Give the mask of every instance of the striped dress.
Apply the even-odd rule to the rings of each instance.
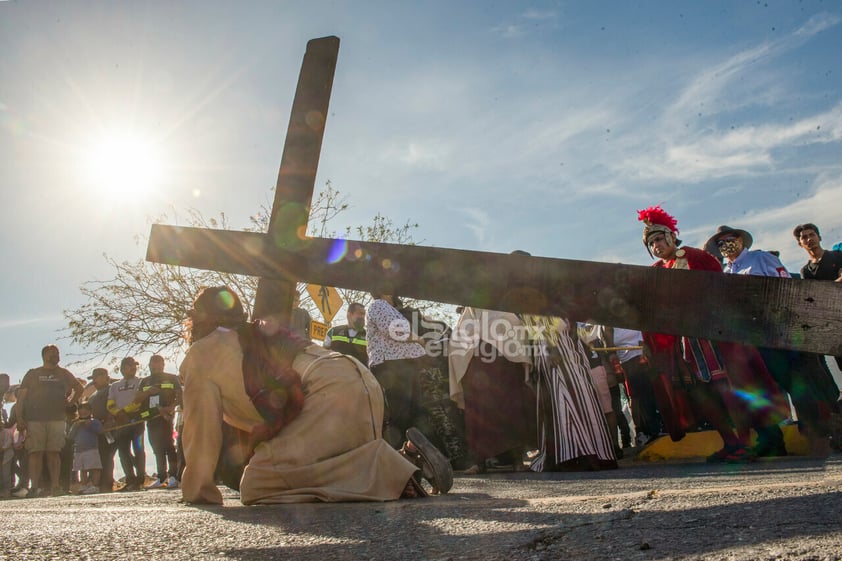
[[[587,470],[613,468],[617,466],[613,446],[609,437],[607,425],[589,371],[589,364],[581,343],[569,335],[567,322],[561,319],[536,316],[524,316],[523,321],[529,331],[534,345],[538,395],[539,454],[532,463],[531,468],[535,472],[574,469],[583,469]]]

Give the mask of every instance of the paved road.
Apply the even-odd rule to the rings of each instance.
[[[625,459],[620,470],[594,473],[498,474],[457,478],[452,493],[442,497],[381,503],[243,507],[234,492],[227,492],[224,507],[198,508],[180,504],[178,490],[0,501],[4,532],[0,545],[0,559],[173,560],[414,560],[666,560],[670,559],[741,560],[842,560],[842,453],[828,459],[784,458],[741,466],[715,465],[693,462],[650,464]]]

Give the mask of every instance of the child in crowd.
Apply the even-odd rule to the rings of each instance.
[[[103,431],[103,425],[99,420],[92,418],[91,404],[83,403],[78,406],[78,413],[79,417],[75,422],[71,430],[70,437],[74,442],[74,449],[73,470],[79,472],[81,482],[78,494],[91,494],[99,492],[99,485],[102,466],[98,446],[98,437]]]

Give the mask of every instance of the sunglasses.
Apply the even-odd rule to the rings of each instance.
[[[738,238],[730,236],[723,238],[719,239],[716,243],[717,247],[721,247],[727,243],[732,242],[738,239]]]

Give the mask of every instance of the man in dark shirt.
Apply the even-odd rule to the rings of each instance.
[[[107,404],[110,384],[117,381],[109,377],[108,371],[104,368],[95,368],[87,379],[92,381],[96,389],[95,393],[89,398],[88,402],[91,408],[93,418],[99,420],[106,429],[115,424],[107,408]],[[102,468],[99,487],[101,492],[111,492],[113,488],[114,457],[116,452],[116,444],[110,434],[104,432],[98,436],[98,446]]]
[[[60,356],[59,349],[54,345],[47,345],[42,350],[43,366],[27,371],[22,381],[18,398],[19,414],[18,429],[28,431],[25,445],[29,455],[29,471],[31,486],[29,497],[38,496],[43,465],[46,461],[51,493],[59,493],[59,477],[61,461],[60,452],[65,442],[65,411],[68,404],[77,402],[83,390],[82,384],[67,370],[59,366]]]
[[[151,489],[161,488],[174,489],[178,488],[178,463],[173,435],[175,410],[176,406],[181,404],[181,386],[177,376],[164,371],[166,361],[159,355],[153,355],[149,362],[150,375],[141,381],[135,401],[140,404],[141,418],[147,420],[147,435],[156,458],[157,479],[146,488]]]
[[[842,282],[842,252],[824,249],[821,245],[821,236],[818,227],[810,222],[795,227],[793,234],[799,245],[807,252],[809,260],[801,269],[801,278],[815,280],[828,280],[836,282]]]
[[[814,455],[824,456],[829,453],[827,434],[831,432],[834,415],[839,416],[839,389],[828,368],[824,356],[810,353],[801,353],[802,371],[808,374],[810,383],[806,385],[808,392],[815,397],[814,412],[816,418],[808,435],[811,441],[811,450]],[[794,227],[793,234],[799,244],[808,254],[808,261],[801,269],[802,279],[842,282],[842,252],[823,249],[821,245],[821,235],[818,227],[812,223],[805,223]],[[842,369],[842,357],[836,356],[836,363]]]

